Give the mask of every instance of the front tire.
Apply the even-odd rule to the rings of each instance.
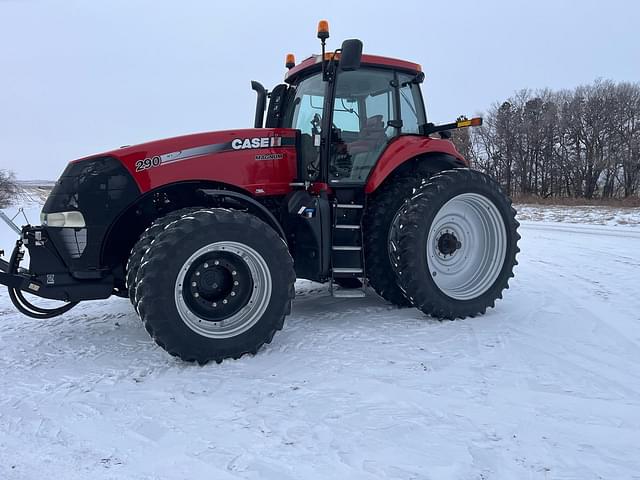
[[[171,354],[187,361],[197,361],[200,365],[212,360],[219,362],[226,358],[239,358],[246,353],[255,354],[264,343],[270,343],[276,331],[282,328],[285,316],[289,314],[294,292],[295,275],[292,260],[285,243],[271,227],[251,214],[223,209],[208,209],[183,216],[166,227],[156,238],[144,255],[137,277],[138,310],[146,329],[157,343]]]
[[[398,246],[396,274],[401,285],[414,305],[425,313],[438,318],[455,319],[485,313],[487,308],[492,307],[508,286],[519,250],[517,243],[520,237],[517,231],[519,225],[509,199],[494,180],[482,173],[468,169],[458,169],[441,172],[420,188],[404,207],[393,227]]]
[[[157,235],[163,231],[167,226],[181,217],[198,209],[193,207],[189,207],[173,211],[162,217],[158,218],[143,232],[131,251],[126,266],[126,284],[128,296],[133,306],[137,311],[136,284],[136,279],[137,273],[144,255]]]

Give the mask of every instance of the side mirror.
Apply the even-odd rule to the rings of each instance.
[[[342,44],[339,62],[339,68],[344,71],[352,71],[357,69],[360,67],[363,45],[361,41],[357,39],[347,39]]]

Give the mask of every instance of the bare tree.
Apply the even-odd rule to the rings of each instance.
[[[15,177],[14,173],[8,170],[0,169],[0,208],[5,208],[10,205],[11,202],[17,193],[18,187]]]
[[[505,101],[494,105],[486,113],[483,127],[471,130],[469,138],[456,138],[476,167],[494,176],[510,195],[532,195],[543,197],[624,198],[640,195],[640,83],[616,83],[606,80],[598,80],[593,84],[556,92],[548,90],[521,90]]]

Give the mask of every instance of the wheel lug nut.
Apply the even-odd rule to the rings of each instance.
[[[197,291],[195,294],[194,292],[194,297],[198,298],[199,297],[199,293]]]
[[[219,265],[219,261],[217,259],[215,262],[214,260],[214,265]]]
[[[205,268],[205,269],[209,267],[209,264],[208,263],[204,263],[203,267]]]
[[[227,304],[228,302],[225,298],[223,301],[223,304]]]
[[[213,307],[217,307],[217,303],[215,302],[213,302],[212,305]]]
[[[196,271],[195,275],[198,276],[200,276],[200,272],[198,271]]]
[[[234,269],[234,271],[232,271],[232,275],[235,275],[233,276],[237,275],[237,273]]]
[[[238,281],[234,281],[234,286],[240,285],[239,284],[239,282]]]
[[[192,286],[195,287],[197,286],[197,284],[194,280],[194,282],[192,282]]]
[[[235,292],[230,292],[232,293],[229,295],[234,296],[237,294]]]

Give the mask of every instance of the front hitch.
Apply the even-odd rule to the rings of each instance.
[[[79,302],[70,302],[55,308],[44,308],[34,305],[24,297],[23,291],[36,295],[45,297],[49,296],[35,276],[29,274],[28,270],[20,268],[20,264],[24,257],[23,244],[29,240],[30,232],[34,232],[32,240],[36,246],[43,246],[42,231],[32,229],[28,224],[21,229],[4,212],[0,211],[0,218],[21,237],[16,242],[8,262],[0,258],[0,284],[7,286],[10,299],[18,311],[32,318],[45,319],[56,317],[68,311]],[[0,250],[0,256],[4,255],[4,250]]]
[[[18,266],[24,257],[23,240],[18,239],[10,258],[9,262],[0,259],[0,284],[6,285],[8,289],[10,299],[18,311],[30,317],[38,319],[46,319],[55,317],[65,313],[77,305],[78,302],[71,302],[56,308],[44,308],[34,305],[24,297],[23,291],[36,295],[42,296],[42,285],[24,270]]]

